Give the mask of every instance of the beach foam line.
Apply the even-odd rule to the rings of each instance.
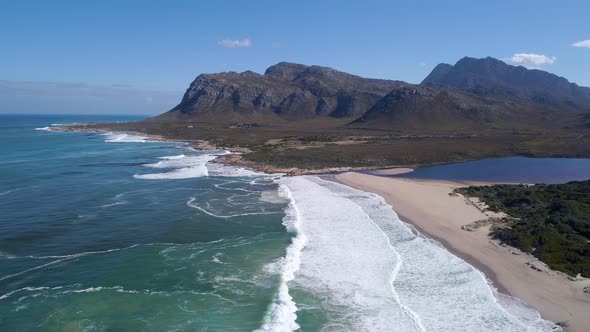
[[[301,222],[299,227],[308,240],[301,254],[301,265],[294,279],[289,283],[290,287],[301,291],[321,305],[321,313],[327,316],[326,330],[333,331],[422,331],[418,315],[412,315],[410,310],[401,305],[401,300],[397,300],[391,285],[396,267],[402,262],[380,229],[376,227],[363,211],[348,198],[338,196],[328,188],[313,181],[318,177],[299,176],[280,179],[278,182],[288,187],[294,200],[296,201]]]
[[[280,263],[281,280],[278,292],[271,306],[263,324],[256,332],[273,332],[294,331],[300,328],[296,321],[297,317],[296,313],[298,309],[296,304],[289,293],[288,283],[293,280],[301,265],[301,255],[307,240],[300,228],[301,216],[298,210],[297,203],[286,185],[281,184],[279,187],[279,195],[290,201],[289,205],[285,211],[285,215],[283,222],[288,231],[295,234],[290,245],[288,246],[285,256]]]
[[[451,276],[458,276],[462,274],[469,276],[470,280],[462,281],[466,285],[471,282],[471,288],[465,287],[455,293],[465,292],[465,296],[459,297],[458,304],[463,300],[465,307],[469,307],[472,302],[464,301],[474,294],[467,293],[468,290],[485,298],[489,306],[489,311],[497,311],[498,315],[505,317],[502,321],[497,319],[498,325],[494,331],[501,330],[554,331],[561,331],[561,328],[552,322],[542,319],[540,313],[532,307],[518,299],[497,292],[487,277],[480,271],[470,264],[449,253],[443,245],[436,241],[425,237],[418,232],[415,227],[400,220],[389,204],[381,197],[375,194],[368,194],[381,202],[380,205],[391,212],[401,225],[405,226],[410,232],[417,235],[412,238],[404,239],[400,238],[395,240],[398,248],[403,251],[406,260],[413,260],[412,256],[438,256],[447,260],[446,264],[439,263],[441,270],[450,270],[446,273]],[[445,276],[432,278],[433,270],[427,269],[417,272],[423,265],[415,264],[410,274],[413,281],[424,280],[421,284],[432,288],[445,279]],[[395,230],[394,226],[399,223],[388,223],[386,219],[380,218],[380,226],[388,235],[393,237],[395,233],[400,234],[404,233]],[[350,189],[345,185],[321,179],[319,180],[337,193],[340,187]],[[363,196],[347,193],[344,190],[339,194],[359,201]],[[436,306],[431,306],[427,312],[432,315],[431,319],[435,320],[437,316],[431,314],[436,311]],[[440,308],[439,315],[444,315],[449,307]],[[370,211],[375,209],[378,205],[363,207]],[[417,296],[412,294],[407,298],[414,300]],[[478,328],[477,323],[467,330]],[[423,273],[424,277],[419,277],[419,273]],[[426,246],[418,245],[426,242]],[[406,263],[406,269],[410,269]],[[434,281],[428,281],[431,277]],[[465,315],[470,314],[465,311]]]
[[[297,228],[307,239],[301,250],[299,269],[294,273],[295,277],[286,284],[291,289],[295,289],[313,299],[313,305],[321,305],[320,311],[327,316],[325,330],[350,331],[507,331],[560,331],[559,327],[548,321],[540,320],[537,312],[521,304],[516,311],[501,304],[482,273],[444,248],[403,223],[391,207],[381,197],[313,176],[282,178],[278,182],[286,186],[296,204],[300,223]]]
[[[395,301],[399,306],[406,314],[406,315],[412,319],[414,323],[416,328],[420,331],[425,332],[426,330],[423,325],[420,319],[419,315],[401,301],[400,297],[395,288],[394,284],[396,280],[402,264],[402,258],[395,248],[392,244],[390,239],[387,235],[371,217],[363,210],[361,206],[353,202],[357,206],[360,211],[367,219],[371,223],[379,230],[386,240],[387,244],[391,250],[394,254],[396,259],[396,263],[390,276],[390,290],[392,294]]]

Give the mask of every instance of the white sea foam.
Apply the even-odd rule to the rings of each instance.
[[[52,131],[52,128],[48,127],[39,127],[34,129],[37,131]]]
[[[28,273],[34,271],[48,267],[64,261],[69,259],[71,258],[63,258],[54,261],[31,268],[12,274],[0,277],[0,281],[1,281]]]
[[[23,287],[25,288],[18,289],[2,295],[0,296],[0,300],[6,299],[7,298],[16,293],[27,291],[29,292],[33,291],[46,290],[51,288],[49,287]]]
[[[270,190],[265,191],[261,192],[259,200],[262,202],[277,204],[281,204],[288,203],[288,200],[284,197],[279,194],[278,195],[276,191]]]
[[[61,294],[80,293],[91,293],[103,291],[113,291],[121,293],[128,293],[133,294],[144,293],[149,294],[149,290],[140,290],[142,291],[134,290],[127,290],[120,286],[106,287],[100,286],[96,286],[98,287],[90,287],[82,289],[78,289],[68,290],[61,293]]]
[[[14,189],[3,192],[0,193],[0,196],[6,195],[14,192],[26,189],[28,188],[16,188],[18,189]]]
[[[302,217],[298,209],[298,203],[293,197],[289,188],[284,185],[280,185],[279,190],[280,195],[291,201],[285,212],[286,214],[283,220],[283,223],[289,232],[295,233],[291,245],[287,248],[285,257],[281,260],[279,269],[281,274],[281,282],[275,300],[272,304],[264,323],[257,331],[274,331],[272,332],[294,331],[300,328],[296,321],[297,317],[296,313],[298,309],[289,292],[289,288],[288,283],[294,279],[296,272],[300,269],[302,251],[306,243],[306,237],[299,229]]]
[[[172,179],[184,179],[208,176],[208,172],[207,163],[216,158],[216,155],[205,154],[205,155],[178,157],[180,156],[173,156],[177,158],[164,159],[156,163],[143,165],[152,168],[160,168],[171,169],[170,171],[159,173],[154,173],[138,175],[134,175],[135,178],[149,180]]]
[[[126,289],[121,286],[96,286],[84,288],[80,288],[82,284],[74,284],[70,285],[49,287],[26,287],[15,290],[2,295],[0,295],[0,300],[8,298],[15,294],[23,292],[38,292],[29,296],[33,297],[37,297],[42,294],[41,292],[52,293],[62,295],[72,294],[93,293],[106,291],[111,292],[133,294],[169,296],[177,294],[190,294],[204,296],[214,296],[222,300],[237,303],[230,300],[226,299],[219,295],[208,292],[201,292],[189,290],[161,291],[156,291],[148,289]],[[28,296],[22,296],[17,301],[19,302]]]
[[[134,178],[151,180],[170,179],[183,179],[204,177],[208,176],[231,177],[248,177],[275,176],[248,170],[242,167],[228,166],[217,163],[211,163],[216,157],[229,153],[226,151],[219,151],[211,153],[198,155],[187,155],[183,154],[171,156],[167,156],[159,157],[160,161],[154,163],[142,165],[146,167],[155,168],[171,169],[170,171],[161,173],[141,174],[134,175]]]
[[[159,159],[169,160],[173,160],[185,158],[187,156],[183,154],[179,154],[181,155],[167,156],[159,157]]]
[[[222,256],[222,253],[215,253],[217,254],[213,255],[211,261],[218,264],[225,264],[218,258]]]
[[[147,137],[145,136],[135,135],[124,133],[119,133],[110,132],[102,134],[107,138],[105,138],[106,142],[117,143],[144,143],[149,141]]]
[[[298,233],[307,239],[300,252],[300,266],[294,278],[285,284],[286,290],[295,288],[317,299],[328,319],[323,331],[554,331],[558,329],[555,325],[540,318],[537,312],[528,307],[503,298],[499,301],[483,274],[436,243],[424,237],[401,221],[392,209],[381,197],[318,178],[305,176],[279,179],[279,183],[288,189],[291,198],[297,207]],[[274,328],[283,331],[289,328]]]
[[[101,208],[105,208],[114,206],[127,204],[127,201],[121,201],[112,203],[109,204],[105,204],[100,206]]]
[[[0,250],[0,258],[10,259],[15,258],[15,256],[7,252],[3,251]]]
[[[268,174],[252,171],[241,167],[224,165],[219,163],[208,163],[207,166],[210,176],[231,177],[252,177],[265,176],[269,176]]]
[[[54,265],[63,262],[73,259],[90,255],[104,254],[131,249],[142,246],[153,246],[157,245],[176,246],[182,246],[182,244],[168,243],[147,243],[143,244],[135,244],[127,247],[108,249],[106,250],[82,252],[73,254],[65,255],[39,256],[35,256],[31,255],[27,256],[17,256],[11,255],[3,258],[10,259],[29,259],[44,260],[55,259],[53,261],[40,265],[12,274],[0,277],[0,281],[27,274],[31,272],[43,269]],[[215,243],[222,240],[214,240],[216,241],[204,242],[207,243]]]

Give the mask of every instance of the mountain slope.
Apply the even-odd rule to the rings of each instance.
[[[479,59],[464,57],[453,66],[446,64],[441,64],[436,67],[429,76],[424,79],[421,85],[435,85],[452,86],[477,95],[489,96],[503,99],[520,100],[542,103],[571,103],[579,105],[590,105],[590,88],[578,86],[564,78],[541,70],[509,65],[499,60],[490,57]]]
[[[283,62],[267,68],[264,75],[248,71],[241,73],[232,72],[200,75],[191,83],[180,104],[158,119],[191,119],[206,122],[221,123],[242,122],[271,123],[302,120],[318,117],[341,118],[356,118],[364,113],[386,94],[401,83],[394,81],[386,80],[368,79],[320,66],[308,66]]]
[[[448,64],[444,63],[441,63],[436,66],[428,76],[423,80],[421,84],[425,85],[429,83],[438,84],[440,83],[437,83],[443,81],[448,74],[453,68],[453,65]]]
[[[353,128],[419,132],[471,132],[491,129],[503,131],[556,130],[587,129],[590,102],[586,103],[586,94],[590,89],[578,86],[550,73],[511,66],[492,58],[479,59],[463,58],[454,65],[441,64],[419,85],[390,80],[368,79],[329,68],[281,62],[268,68],[263,75],[249,71],[240,73],[232,72],[199,75],[190,85],[179,105],[168,112],[148,121],[206,123],[225,126],[233,124],[284,125],[313,121],[316,125]]]
[[[469,94],[459,90],[440,87],[409,85],[393,90],[362,116],[350,125],[366,128],[386,129],[400,131],[420,131],[427,132],[472,130],[495,126],[510,128],[506,125],[512,120],[520,120],[519,127],[537,124],[537,120],[533,118],[526,119],[532,114],[526,105]],[[539,117],[546,111],[537,110]]]

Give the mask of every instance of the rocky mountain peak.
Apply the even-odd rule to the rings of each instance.
[[[280,62],[278,64],[268,67],[263,75],[290,81],[294,80],[297,76],[309,67],[305,65],[293,63],[285,62]]]
[[[590,105],[590,88],[580,87],[564,78],[548,72],[536,69],[528,69],[522,66],[514,66],[497,59],[490,57],[479,59],[468,57],[464,57],[453,66],[442,64],[436,67],[421,84],[450,86],[464,90],[474,94],[516,100],[551,102],[569,102],[581,105]]]

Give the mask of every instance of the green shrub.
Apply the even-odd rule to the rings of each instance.
[[[508,227],[492,229],[492,236],[504,243],[515,247],[532,254],[552,268],[574,276],[579,273],[585,277],[590,277],[590,180],[554,185],[537,185],[533,186],[517,185],[500,185],[459,188],[455,191],[466,196],[477,197],[487,204],[490,210],[504,212],[510,216]]]

